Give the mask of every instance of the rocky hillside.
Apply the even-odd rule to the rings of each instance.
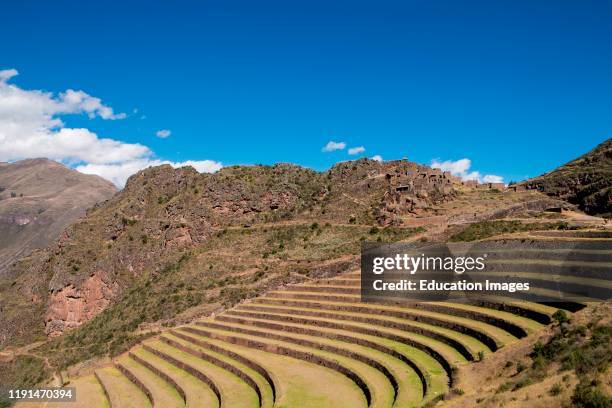
[[[86,217],[71,225],[54,244],[19,262],[0,283],[0,345],[25,342],[45,336],[57,336],[90,320],[121,300],[136,285],[149,284],[156,279],[166,282],[154,299],[159,300],[168,291],[184,289],[172,287],[180,281],[190,288],[192,301],[175,305],[164,317],[169,317],[199,303],[209,291],[209,279],[225,279],[230,274],[237,285],[245,278],[239,273],[265,274],[271,279],[284,274],[301,262],[308,262],[312,269],[329,267],[328,260],[359,252],[359,238],[368,238],[368,232],[374,225],[401,225],[400,215],[422,212],[425,207],[452,197],[453,189],[448,178],[439,171],[404,161],[382,163],[363,159],[353,162],[340,163],[323,174],[291,164],[227,167],[214,174],[200,174],[191,167],[175,169],[167,165],[147,169],[131,177],[123,190],[108,201],[91,209]],[[417,232],[411,229],[394,230],[388,229],[372,236],[381,240]],[[398,207],[396,186],[402,185],[402,206]],[[178,267],[182,270],[169,282],[165,281]],[[159,318],[145,313],[139,322]],[[241,298],[230,290],[223,293],[228,298]],[[254,233],[251,242],[244,236],[244,232]],[[231,256],[241,256],[241,262],[234,261]],[[393,206],[388,203],[392,194]],[[290,254],[292,244],[296,252]]]
[[[160,324],[169,324],[207,314],[274,287],[347,268],[358,259],[360,244],[363,240],[394,241],[425,233],[424,239],[441,239],[450,223],[464,229],[466,223],[494,218],[528,208],[548,208],[553,200],[536,191],[521,192],[475,189],[469,192],[447,173],[403,160],[386,162],[363,159],[351,162],[343,162],[322,173],[289,164],[227,167],[214,174],[201,174],[190,167],[175,169],[168,165],[146,169],[131,177],[123,190],[104,203],[95,206],[63,232],[56,242],[20,261],[0,279],[0,347],[58,337],[64,348],[84,351],[70,361],[125,348],[139,335]]]
[[[0,163],[0,275],[18,258],[29,254],[32,250],[45,247],[55,241],[66,227],[80,217],[85,216],[85,210],[97,203],[111,198],[117,191],[113,184],[97,176],[83,174],[70,169],[54,161],[43,159],[30,159],[11,163]]]
[[[528,180],[523,184],[530,189],[536,189],[549,195],[563,199],[577,205],[588,214],[598,214],[610,216],[612,212],[612,139],[608,139],[586,154],[544,175]]]

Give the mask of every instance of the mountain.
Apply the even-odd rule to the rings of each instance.
[[[602,143],[589,152],[566,164],[550,172],[522,183],[529,189],[536,189],[549,195],[563,199],[579,206],[581,210],[592,215],[598,214],[608,216],[612,215],[612,138]]]
[[[89,210],[87,216],[79,219],[64,231],[56,242],[17,263],[0,283],[0,345],[59,335],[92,319],[111,306],[124,315],[136,313],[135,323],[172,318],[202,302],[206,306],[239,300],[249,293],[296,278],[295,270],[337,268],[346,261],[343,256],[357,254],[360,240],[375,225],[402,225],[402,217],[423,212],[425,208],[449,199],[454,195],[450,178],[440,171],[405,161],[383,163],[364,159],[339,164],[328,171],[321,173],[290,164],[227,167],[214,174],[200,174],[191,167],[175,169],[168,165],[149,168],[130,177],[124,189],[107,201]],[[380,240],[412,234],[413,229],[386,229]],[[411,185],[410,190],[402,191],[402,206],[397,205],[399,198],[389,193],[396,184]],[[21,192],[12,183],[9,192],[16,191],[18,200]],[[132,324],[115,333],[135,330]],[[64,192],[58,198],[68,198],[75,194]],[[24,199],[34,194],[24,190]],[[205,297],[213,291],[215,299]],[[176,297],[177,292],[190,295]]]
[[[17,262],[0,281],[0,347],[25,345],[34,341],[48,339],[44,346],[49,355],[58,356],[53,365],[64,367],[94,356],[106,354],[114,355],[163,326],[185,322],[223,310],[245,299],[288,284],[336,274],[357,266],[362,241],[391,242],[410,239],[442,239],[474,222],[536,212],[560,204],[536,191],[503,191],[485,186],[469,187],[447,173],[404,160],[385,162],[362,159],[340,163],[323,173],[289,164],[226,167],[213,174],[201,174],[191,167],[175,169],[168,165],[148,168],[130,177],[124,189],[107,201],[95,206],[66,229],[54,243]]]
[[[35,249],[42,248],[54,242],[65,228],[77,219],[85,215],[86,209],[97,203],[111,198],[117,191],[113,184],[97,176],[83,174],[48,159],[29,159],[11,163],[0,163],[0,275],[19,258],[28,255]]]

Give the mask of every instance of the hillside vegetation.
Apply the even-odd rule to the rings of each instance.
[[[579,208],[589,214],[600,214],[608,217],[612,216],[612,139],[608,139],[589,152],[566,164],[544,175],[528,180],[523,184],[528,188],[533,188],[555,197],[561,198],[579,206]]]
[[[89,210],[86,216],[68,227],[55,243],[19,261],[0,280],[0,383],[18,386],[44,381],[60,371],[77,388],[87,390],[75,406],[122,405],[128,400],[139,406],[197,406],[207,400],[210,406],[265,407],[331,407],[350,401],[352,406],[399,407],[430,404],[459,391],[456,387],[460,367],[483,359],[543,328],[557,309],[536,304],[506,306],[500,303],[423,305],[415,306],[360,304],[359,252],[362,241],[387,242],[446,239],[454,230],[453,240],[476,240],[514,232],[555,229],[555,233],[574,233],[561,212],[558,220],[548,222],[539,217],[544,209],[558,206],[560,202],[536,191],[516,192],[465,188],[442,173],[405,161],[381,163],[363,159],[339,164],[323,174],[289,164],[227,167],[214,174],[200,174],[192,168],[153,167],[133,175],[122,192]],[[583,232],[593,251],[601,251],[609,238],[594,231]],[[536,268],[538,262],[523,259],[516,267]],[[406,192],[416,179],[421,180],[418,189]],[[576,238],[570,234],[562,245]]]

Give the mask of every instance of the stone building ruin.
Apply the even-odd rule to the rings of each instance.
[[[377,218],[381,225],[402,225],[402,217],[419,215],[433,205],[452,198],[455,193],[453,176],[448,172],[444,172],[438,169],[434,169],[404,160],[387,162],[382,170],[387,184],[387,189],[382,199]]]

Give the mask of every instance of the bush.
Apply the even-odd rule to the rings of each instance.
[[[562,389],[561,384],[557,383],[555,383],[549,390],[549,395],[554,396],[555,396],[559,395],[562,391]]]
[[[586,384],[581,382],[576,388],[572,397],[572,406],[576,408],[608,408],[612,407],[612,398],[604,394],[594,386],[597,384],[590,383]]]
[[[512,383],[508,382],[504,382],[506,383],[501,384],[496,391],[496,393],[502,393],[507,391],[511,389],[512,385]]]
[[[569,322],[569,317],[565,311],[560,309],[559,308],[552,316],[553,319],[559,324],[561,324]]]

